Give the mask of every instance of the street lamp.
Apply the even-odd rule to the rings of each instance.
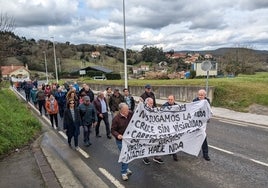
[[[47,64],[46,53],[47,52],[43,51],[44,55],[45,64],[46,78],[46,82],[48,85],[48,77]]]
[[[55,46],[54,37],[50,37],[53,38],[53,46],[54,56],[55,70],[56,82],[58,85],[58,75],[57,66],[56,55]]]
[[[128,88],[128,83],[127,68],[127,61],[126,46],[126,35],[125,20],[125,1],[123,0],[123,18],[124,34],[124,67],[125,83],[125,88]]]

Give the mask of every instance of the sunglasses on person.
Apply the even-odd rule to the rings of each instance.
[[[74,102],[70,102],[69,104],[74,104]]]

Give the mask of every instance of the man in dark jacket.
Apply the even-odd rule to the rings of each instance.
[[[126,88],[123,89],[123,94],[125,102],[129,107],[129,110],[134,111],[135,105],[135,101],[133,97],[134,96],[131,96],[128,89]]]
[[[81,118],[84,134],[84,143],[87,147],[91,145],[90,140],[90,134],[92,126],[93,125],[94,127],[97,123],[97,118],[96,111],[94,105],[90,103],[90,99],[88,96],[84,96],[83,99],[83,103],[78,106]]]
[[[114,89],[114,91],[111,97],[110,98],[109,105],[111,112],[112,114],[113,112],[114,117],[119,111],[119,104],[123,102],[124,102],[124,98],[119,91],[119,89]]]
[[[148,98],[152,98],[153,100],[153,107],[154,107],[158,106],[156,105],[156,101],[154,93],[152,92],[152,88],[150,84],[146,84],[148,85],[145,85],[145,92],[139,97],[141,98],[143,102]]]
[[[210,105],[210,101],[209,98],[206,97],[206,91],[204,89],[200,89],[198,92],[198,98],[197,96],[194,100],[193,98],[193,102],[201,100],[207,100]],[[210,161],[210,158],[208,154],[208,148],[207,137],[206,137],[202,145],[203,158],[208,161]]]
[[[101,137],[99,133],[100,122],[103,120],[105,124],[106,128],[106,135],[108,139],[111,139],[110,132],[110,126],[108,117],[108,106],[103,92],[99,92],[97,97],[93,102],[93,106],[94,104],[97,113],[97,117],[98,119],[96,127],[95,126],[96,137]]]

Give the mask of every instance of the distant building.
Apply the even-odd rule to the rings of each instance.
[[[2,78],[5,79],[10,79],[12,76],[12,78],[23,79],[21,80],[25,79],[26,80],[30,78],[30,70],[29,72],[27,65],[26,67],[22,66],[16,66],[13,65],[9,66],[1,66]]]
[[[100,52],[99,51],[95,51],[91,53],[91,57],[94,58],[98,58],[100,56]]]

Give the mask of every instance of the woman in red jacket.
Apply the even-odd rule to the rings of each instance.
[[[49,115],[52,127],[54,127],[54,122],[55,120],[55,124],[58,130],[58,116],[57,118],[59,110],[58,103],[54,96],[51,94],[49,94],[48,97],[47,101],[46,99],[45,107],[48,114]]]

